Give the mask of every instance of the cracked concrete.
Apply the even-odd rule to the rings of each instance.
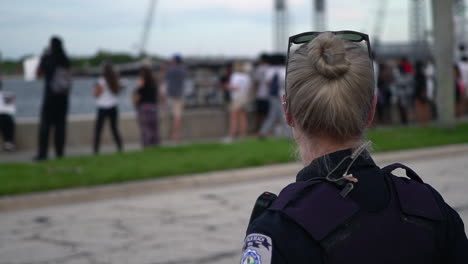
[[[240,182],[181,189],[137,196],[13,211],[0,212],[0,264],[27,264],[31,263],[50,264],[111,264],[118,263],[165,264],[238,263],[240,256],[240,250],[250,212],[256,197],[263,191],[279,192],[285,185],[294,180],[293,174],[282,177],[266,178]],[[466,194],[468,187],[468,152],[455,155],[440,157],[431,157],[421,160],[408,162],[402,161],[418,172],[426,182],[431,184],[442,193],[447,202],[457,209],[465,222],[468,222],[468,198]]]

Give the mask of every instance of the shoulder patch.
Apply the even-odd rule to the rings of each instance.
[[[252,233],[247,236],[244,241],[242,258],[239,264],[267,264],[271,263],[272,253],[272,239],[268,236],[262,234],[256,233]]]

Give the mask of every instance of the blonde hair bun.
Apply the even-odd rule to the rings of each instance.
[[[374,74],[371,61],[365,48],[358,43],[348,41],[336,36],[331,32],[321,34],[307,44],[301,46],[290,55],[287,77],[287,96],[288,108],[297,127],[312,137],[324,135],[330,138],[343,141],[361,137],[368,123],[369,114],[372,108],[374,92]]]
[[[315,39],[314,39],[308,54],[308,57],[312,59],[312,63],[315,67],[316,71],[321,75],[326,78],[331,79],[339,78],[348,72],[350,64],[346,58],[346,53],[345,44],[343,40],[332,33],[327,32],[322,34],[321,34]]]

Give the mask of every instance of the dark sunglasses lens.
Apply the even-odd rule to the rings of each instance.
[[[363,40],[363,37],[357,34],[349,33],[342,33],[344,34],[339,34],[340,37],[349,41],[355,42],[359,42]]]
[[[310,34],[308,35],[299,36],[295,38],[294,38],[292,42],[295,44],[305,43],[310,41],[316,37],[316,35],[314,34]]]
[[[355,42],[359,42],[364,40],[364,38],[360,35],[352,33],[341,33],[336,35],[340,36],[340,37],[349,41]],[[308,42],[314,39],[317,35],[318,34],[306,34],[308,35],[304,35],[296,37],[291,41],[295,44],[299,44]]]

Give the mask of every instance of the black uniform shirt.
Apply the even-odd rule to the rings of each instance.
[[[252,222],[248,228],[241,264],[248,263],[276,264],[285,263],[323,263],[324,255],[319,243],[310,237],[310,235],[297,224],[277,211],[268,210]],[[385,208],[390,198],[390,190],[382,172],[376,165],[368,153],[364,153],[356,159],[348,171],[359,180],[355,185],[349,196],[361,209],[370,212],[376,212]],[[437,199],[436,199],[445,217],[446,237],[447,245],[445,254],[447,263],[468,263],[468,242],[464,230],[463,223],[459,216],[451,207],[447,205],[436,191],[432,189]],[[329,171],[336,167],[345,157],[351,154],[352,150],[348,149],[329,154],[316,159],[308,166],[301,170],[296,177],[296,181],[304,181],[318,177],[326,177]],[[333,174],[342,176],[351,159],[347,159]],[[256,248],[261,250],[252,251],[248,245],[252,245],[252,240],[257,243]]]

